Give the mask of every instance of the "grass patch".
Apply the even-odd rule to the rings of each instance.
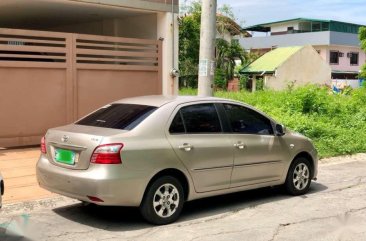
[[[252,93],[246,91],[236,92],[231,92],[221,91],[215,92],[215,96],[218,97],[236,100],[249,104],[266,113],[285,126],[306,136],[312,139],[321,157],[325,157],[366,152],[366,88],[362,88],[353,90],[347,95],[337,95],[333,94],[326,88],[309,85],[293,90],[276,91],[270,90],[259,91]],[[197,95],[197,89],[183,89],[179,91],[181,95]]]

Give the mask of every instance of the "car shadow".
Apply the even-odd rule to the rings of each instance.
[[[179,219],[176,224],[194,220],[200,218],[205,218],[230,212],[234,212],[241,211],[255,207],[269,202],[273,202],[294,197],[286,194],[282,188],[278,187],[270,187],[218,196],[191,201],[186,203]],[[152,225],[145,222],[139,212],[138,208],[126,207],[115,207],[99,206],[91,204],[87,205],[77,204],[52,209],[56,214],[75,222],[92,227],[109,231],[126,231],[139,230],[152,227]],[[313,182],[308,193],[300,197],[307,198],[308,196],[328,189],[326,186],[320,183]]]

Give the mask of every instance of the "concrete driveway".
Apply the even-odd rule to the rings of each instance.
[[[318,181],[312,184],[310,193],[304,196],[294,197],[285,194],[278,188],[268,188],[194,201],[186,204],[180,220],[173,224],[165,226],[151,226],[142,220],[137,209],[131,208],[83,206],[78,202],[67,198],[58,197],[46,200],[7,205],[3,208],[0,218],[3,229],[0,228],[0,240],[14,240],[23,234],[31,240],[162,240],[261,240],[366,240],[366,155],[362,154],[347,158],[338,158],[330,160],[323,160],[320,166]]]
[[[40,153],[39,146],[34,148],[0,150],[0,171],[4,178],[6,191],[3,200],[4,204],[28,201],[31,200],[35,200],[43,198],[53,197],[57,196],[39,187],[35,176],[36,170],[36,163],[39,157]]]

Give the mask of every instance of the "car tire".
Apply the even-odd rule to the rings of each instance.
[[[300,195],[302,195],[308,192],[311,183],[312,175],[312,169],[309,160],[303,157],[298,157],[291,163],[287,176],[285,184],[286,191],[290,194],[295,196]]]
[[[177,220],[182,210],[185,198],[182,185],[177,179],[171,176],[163,176],[154,181],[147,189],[144,197],[142,202],[140,206],[140,211],[145,220],[153,224],[158,225],[163,225],[171,223]]]

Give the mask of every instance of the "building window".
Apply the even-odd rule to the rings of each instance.
[[[321,31],[321,23],[313,22],[312,25],[312,32],[316,32]]]
[[[350,52],[352,53],[349,53],[350,63],[350,65],[358,65],[359,63],[359,53],[354,52]]]
[[[339,51],[330,51],[330,62],[328,63],[333,64],[339,64]]]

